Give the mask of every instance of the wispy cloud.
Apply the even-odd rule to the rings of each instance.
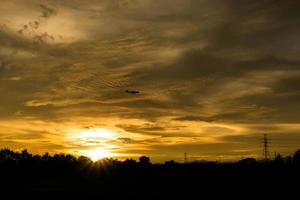
[[[66,140],[65,129],[81,126],[106,127],[120,131],[119,140],[111,141],[118,146],[125,146],[115,151],[136,155],[144,152],[163,159],[158,154],[163,151],[171,158],[180,157],[183,151],[193,151],[195,157],[202,155],[211,158],[217,156],[239,157],[238,152],[246,151],[250,155],[259,154],[259,144],[254,141],[237,143],[232,138],[243,141],[243,137],[259,137],[257,133],[269,132],[281,138],[279,132],[290,134],[292,140],[295,130],[291,130],[293,123],[298,131],[300,90],[299,81],[299,51],[300,16],[298,11],[299,3],[292,0],[281,1],[277,0],[254,1],[222,0],[161,0],[122,0],[104,1],[92,0],[87,2],[79,0],[54,1],[46,1],[42,4],[38,0],[15,1],[4,1],[0,7],[0,89],[1,95],[0,122],[13,125],[2,129],[3,134],[7,128],[11,134],[16,133],[14,137],[3,138],[4,143],[17,148],[24,146],[37,150],[32,143],[51,141],[45,138],[44,127],[54,127],[46,133],[55,133],[60,137],[50,146],[44,145],[42,149],[73,151],[83,146]],[[124,91],[130,89],[141,91],[139,95],[129,95]],[[29,123],[24,129],[30,136],[21,135],[19,127]],[[289,152],[294,146],[289,149],[278,147],[278,151]],[[40,121],[43,125],[33,125],[29,120]],[[40,130],[41,139],[37,141],[35,137]],[[271,125],[281,128],[264,130]],[[55,131],[54,126],[60,126],[59,132]]]

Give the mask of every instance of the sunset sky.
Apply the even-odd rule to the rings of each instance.
[[[136,158],[142,155],[150,156],[153,162],[173,159],[182,163],[184,151],[188,153],[188,160],[234,160],[249,156],[258,158],[262,157],[262,134],[269,134],[271,155],[277,152],[287,155],[300,148],[300,1],[295,0],[49,0],[0,0],[0,148],[6,147],[15,150],[27,149],[33,153],[62,152],[88,156],[95,159],[108,156],[121,159],[128,158]],[[137,90],[140,94],[128,94],[125,90]]]

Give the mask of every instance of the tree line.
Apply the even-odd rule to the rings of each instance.
[[[0,149],[0,176],[5,177],[75,177],[79,178],[104,177],[124,177],[128,176],[132,177],[141,175],[144,176],[158,175],[176,177],[180,176],[184,174],[192,177],[197,174],[213,175],[224,175],[233,172],[239,172],[249,174],[249,172],[262,173],[278,173],[282,174],[283,172],[290,173],[300,170],[300,149],[291,156],[284,157],[279,154],[272,160],[257,160],[253,158],[247,158],[234,162],[200,161],[202,162],[179,163],[172,160],[164,162],[163,164],[152,164],[149,157],[145,156],[141,156],[138,160],[131,159],[127,159],[123,161],[111,158],[107,158],[94,162],[89,158],[84,156],[76,157],[72,155],[62,153],[51,155],[48,153],[41,155],[29,153],[26,149],[20,152],[13,151],[9,149]]]

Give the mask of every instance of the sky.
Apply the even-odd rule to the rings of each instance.
[[[262,158],[262,136],[267,133],[270,140],[270,152],[273,157],[275,152],[288,155],[300,148],[300,37],[300,1],[294,0],[114,0],[0,0],[0,146],[16,150],[27,149],[34,153],[53,153],[62,152],[88,156],[96,153],[121,159],[138,157],[142,155],[150,156],[152,161],[159,162],[172,159],[181,162],[186,151],[190,160],[235,160],[244,157]],[[127,94],[125,90],[138,90],[140,94]]]

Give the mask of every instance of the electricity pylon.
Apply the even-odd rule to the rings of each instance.
[[[263,152],[264,160],[267,161],[270,159],[269,144],[268,135],[266,134],[264,134],[263,139]]]

